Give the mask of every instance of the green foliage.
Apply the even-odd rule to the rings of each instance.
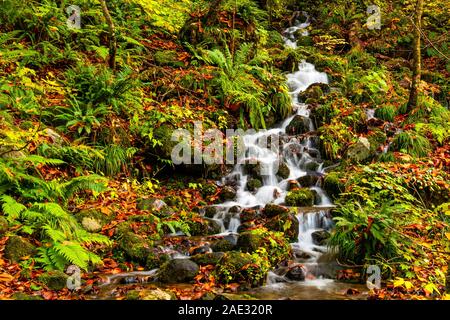
[[[375,110],[375,117],[385,121],[392,122],[394,121],[394,118],[396,114],[396,110],[394,106],[390,105],[385,105],[380,107]]]
[[[429,153],[431,149],[431,145],[428,139],[416,132],[412,131],[405,131],[396,135],[393,140],[391,147],[391,150],[406,153],[414,157],[425,157]]]

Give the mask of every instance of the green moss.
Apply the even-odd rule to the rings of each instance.
[[[331,172],[326,175],[326,176],[323,183],[323,188],[326,192],[333,200],[338,198],[340,194],[340,193],[344,192],[345,188],[345,184],[340,180],[340,174],[336,172]]]
[[[277,175],[284,179],[286,179],[288,178],[290,174],[290,170],[286,163],[282,162],[279,165]]]
[[[38,277],[39,281],[46,285],[49,289],[54,290],[60,290],[64,289],[67,285],[67,283],[68,275],[61,271],[51,271],[41,275]]]
[[[156,252],[150,252],[147,257],[146,260],[146,268],[150,270],[152,269],[159,268],[161,265],[170,260],[170,256],[168,254],[158,253],[160,252],[154,253]]]
[[[23,258],[31,255],[34,253],[35,247],[27,240],[19,236],[13,236],[8,239],[5,248],[5,257],[10,260],[14,262],[18,262]]]
[[[294,214],[290,213],[284,213],[274,217],[268,221],[265,225],[269,230],[275,231],[282,232],[287,239],[291,242],[295,242],[298,238],[299,230],[299,222],[297,218]]]
[[[160,65],[161,66],[184,67],[184,63],[183,62],[178,60],[178,54],[176,51],[172,50],[166,50],[162,51],[159,51],[155,52],[154,57],[156,64]]]
[[[146,240],[140,236],[128,231],[123,233],[118,241],[119,247],[128,257],[134,261],[141,263],[146,263],[147,257],[150,253],[150,249],[152,245],[151,241]]]
[[[268,272],[270,269],[270,264],[267,258],[267,252],[263,249],[259,249],[259,251],[253,254],[233,251],[227,252],[222,258],[214,270],[215,278],[221,283],[225,284],[235,282],[246,284],[252,287],[258,286],[263,284]]]
[[[214,253],[210,253],[198,254],[191,257],[191,260],[201,266],[206,265],[214,265],[218,264],[221,259],[224,255],[224,253],[222,252],[212,252]]]
[[[314,205],[314,201],[315,197],[313,192],[310,189],[306,188],[302,188],[294,190],[288,192],[286,196],[285,201],[288,206],[302,207],[306,207]]]
[[[0,216],[0,236],[1,236],[5,233],[7,232],[8,228],[8,224],[7,220],[3,217]]]
[[[187,223],[189,227],[189,231],[192,236],[201,235],[211,235],[216,234],[221,232],[221,226],[214,220],[206,218],[199,218],[194,221],[190,220],[185,222]]]
[[[269,260],[272,266],[276,266],[277,264],[290,258],[291,256],[291,248],[289,242],[283,233],[270,231],[265,228],[260,228],[242,232],[239,236],[237,246],[241,251],[251,253],[257,252],[259,249],[263,248],[267,252]]]
[[[21,301],[30,300],[43,300],[45,299],[41,296],[33,295],[26,294],[21,292],[17,292],[12,295],[11,298],[15,300],[23,300]]]
[[[425,157],[429,153],[431,149],[431,145],[428,139],[420,134],[413,131],[405,131],[400,133],[395,136],[391,145],[391,150],[406,153],[414,157]]]
[[[262,186],[262,183],[260,179],[250,179],[247,183],[247,189],[250,191],[255,191]]]

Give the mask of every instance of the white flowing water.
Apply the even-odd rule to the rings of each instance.
[[[222,184],[232,186],[237,190],[235,201],[228,201],[217,206],[217,212],[214,217],[222,226],[222,234],[236,234],[240,225],[240,213],[242,209],[249,208],[261,210],[268,203],[283,205],[289,186],[288,182],[308,175],[323,176],[322,161],[317,146],[317,136],[313,135],[314,127],[309,117],[309,111],[307,105],[299,101],[299,94],[307,89],[311,84],[318,83],[328,84],[328,76],[322,72],[318,72],[312,64],[302,61],[299,65],[298,71],[287,75],[287,81],[295,113],[274,128],[242,136],[245,147],[244,155],[231,173],[222,179]],[[320,276],[317,265],[317,260],[327,251],[327,247],[316,244],[313,240],[312,234],[317,231],[326,230],[332,228],[332,222],[329,211],[332,204],[324,191],[320,186],[320,178],[318,184],[309,187],[316,195],[315,207],[309,208],[299,208],[297,216],[299,223],[299,234],[298,241],[292,244],[296,260],[304,266],[312,277]],[[301,135],[290,135],[286,132],[286,128],[297,114],[303,117],[311,132]],[[247,163],[259,163],[260,177],[263,186],[251,192],[247,187],[247,182],[252,178],[253,172],[248,172]],[[309,18],[306,23],[301,23],[288,29],[284,33],[286,46],[295,47],[295,33],[305,29],[309,24]],[[279,164],[283,162],[289,169],[289,175],[286,180],[278,175]],[[284,277],[271,272],[268,278],[268,283],[277,283]],[[274,147],[271,143],[263,144],[268,140],[273,142],[275,138],[279,144]]]

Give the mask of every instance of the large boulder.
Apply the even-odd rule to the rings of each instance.
[[[233,250],[235,247],[235,243],[226,238],[224,238],[218,240],[211,245],[211,249],[215,252],[225,252]]]
[[[170,260],[170,255],[161,251],[157,249],[152,249],[147,256],[145,265],[148,270],[159,268],[161,265]]]
[[[192,281],[197,274],[199,270],[199,266],[194,262],[188,259],[173,259],[163,264],[158,272],[157,277],[160,282],[167,283],[181,283],[188,282]]]
[[[19,236],[11,236],[6,243],[4,253],[6,258],[14,262],[19,262],[23,258],[29,256],[33,254],[35,250],[35,246],[33,245],[27,240]]]
[[[309,132],[309,121],[310,121],[307,117],[299,115],[296,115],[291,121],[286,128],[286,133],[290,135],[304,134],[305,133]]]
[[[346,156],[347,160],[353,163],[357,163],[362,162],[369,159],[372,155],[370,142],[369,142],[367,138],[363,137],[359,137],[358,142],[357,142],[349,147],[347,151]]]
[[[296,189],[288,192],[288,193],[285,198],[285,201],[286,205],[290,206],[301,207],[308,207],[314,205],[315,198],[315,194],[310,189],[306,188],[299,188],[301,189]]]
[[[283,232],[286,238],[291,242],[298,240],[299,230],[299,222],[296,216],[293,213],[287,212],[276,216],[270,219],[265,225],[268,229],[274,231]]]
[[[198,254],[191,257],[191,260],[201,266],[208,265],[216,265],[221,260],[225,253],[223,252],[214,252],[210,253]]]
[[[254,209],[248,208],[245,209],[244,208],[240,214],[240,221],[243,223],[248,222],[254,220],[258,217],[258,211]]]
[[[171,159],[172,152],[173,148],[179,143],[176,141],[172,141],[172,135],[175,129],[172,125],[168,124],[163,124],[153,130],[153,138],[161,142],[155,151],[159,153],[157,154],[163,159]]]
[[[40,282],[47,286],[49,289],[54,290],[61,290],[65,288],[66,288],[67,284],[68,275],[61,271],[50,271],[40,275],[38,278]]]
[[[132,232],[131,226],[127,223],[121,223],[116,227],[115,236],[118,240],[118,248],[125,253],[127,257],[134,261],[141,263],[146,263],[147,257],[152,251],[152,242]]]
[[[297,180],[303,188],[304,187],[308,187],[315,186],[321,177],[321,175],[315,172],[309,172],[309,173],[303,176],[298,178]]]
[[[322,83],[315,83],[310,85],[307,89],[299,94],[299,100],[306,103],[315,103],[324,93],[328,93],[330,90],[329,85]]]
[[[341,193],[345,191],[345,185],[340,179],[340,175],[336,172],[329,172],[325,177],[323,183],[323,188],[328,195],[334,200],[338,198]]]
[[[288,178],[290,174],[290,170],[288,166],[285,162],[280,162],[278,166],[278,170],[277,175],[283,179],[287,179]]]
[[[262,183],[260,179],[258,179],[252,178],[248,180],[247,185],[247,189],[250,191],[255,191],[261,187],[262,185]]]
[[[201,218],[203,219],[197,219],[194,221],[189,221],[187,222],[189,226],[190,234],[193,236],[197,236],[212,235],[217,234],[221,232],[221,226],[219,222],[213,219],[205,218]]]
[[[274,217],[281,214],[289,212],[289,209],[285,207],[271,203],[267,203],[262,212],[264,216],[269,217]]]
[[[285,276],[289,279],[295,281],[304,281],[306,276],[306,272],[305,268],[301,265],[300,264],[296,264],[296,265],[290,267]]]

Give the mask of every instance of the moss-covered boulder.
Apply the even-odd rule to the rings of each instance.
[[[341,193],[345,191],[345,184],[341,181],[340,176],[341,176],[339,173],[335,172],[329,172],[325,177],[323,183],[323,188],[328,195],[329,196],[334,200],[338,198]]]
[[[208,218],[213,218],[217,213],[218,212],[217,207],[213,206],[207,206],[205,207],[204,208],[204,216]]]
[[[215,220],[207,218],[198,218],[198,219],[187,221],[187,223],[189,227],[189,231],[192,236],[197,236],[212,235],[217,234],[221,232],[221,225]]]
[[[191,260],[201,266],[208,265],[216,265],[221,259],[224,255],[224,252],[214,252],[210,253],[198,254],[191,257]]]
[[[308,187],[315,186],[319,180],[320,179],[320,175],[318,174],[310,173],[308,174],[298,178],[297,180],[303,188],[304,187]]]
[[[299,222],[297,218],[292,212],[287,212],[276,216],[267,221],[265,225],[269,230],[274,231],[282,232],[287,239],[291,242],[298,240],[299,230]]]
[[[257,210],[249,208],[247,208],[243,210],[242,211],[240,214],[240,221],[243,223],[254,220],[258,217],[258,213]]]
[[[159,268],[161,265],[170,260],[170,255],[164,253],[157,250],[153,250],[147,255],[145,267],[149,270]]]
[[[249,179],[247,183],[247,189],[250,191],[255,191],[261,187],[262,187],[262,183],[260,179],[256,179],[252,178],[253,179]]]
[[[288,166],[285,162],[280,162],[278,166],[278,168],[277,175],[283,179],[287,179],[288,178],[290,174],[290,170]]]
[[[224,186],[220,192],[220,197],[221,201],[231,201],[235,199],[236,197],[236,190],[232,187],[228,186]]]
[[[289,212],[289,209],[285,207],[271,203],[267,203],[262,212],[264,216],[268,217],[272,217],[285,213]]]
[[[261,181],[262,181],[262,177],[264,172],[261,164],[259,161],[254,162],[256,163],[246,163],[244,166],[244,172],[250,176],[251,178],[260,180]]]
[[[160,199],[154,198],[144,198],[139,200],[138,199],[136,206],[138,210],[149,211],[159,217],[168,217],[174,214],[174,211],[168,206],[166,202]],[[180,200],[179,199],[177,200],[173,198],[171,198],[165,197],[172,201],[177,205],[178,205]]]
[[[290,258],[292,253],[290,243],[285,237],[283,233],[270,231],[265,228],[260,228],[251,230],[240,233],[236,246],[243,252],[253,253],[263,248],[267,252],[268,258],[272,266],[276,266],[277,264]]]
[[[158,127],[154,129],[153,136],[154,139],[160,141],[160,143],[156,151],[162,159],[171,159],[172,150],[179,142],[170,140],[172,139],[172,135],[175,129],[172,125],[168,124],[163,124]]]
[[[61,290],[65,288],[66,288],[67,284],[68,275],[61,271],[50,271],[40,275],[38,278],[38,280],[52,290]]]
[[[295,264],[295,265],[289,267],[289,268],[285,276],[290,280],[297,281],[304,281],[306,276],[306,271],[305,267],[299,264]]]
[[[100,211],[95,209],[85,209],[87,210],[82,210],[76,214],[76,218],[80,223],[84,229],[90,232],[98,232],[112,219]]]
[[[309,132],[309,120],[306,116],[296,115],[291,121],[286,128],[286,133],[290,135],[303,134]]]
[[[311,206],[313,205],[315,200],[315,196],[311,189],[305,188],[301,188],[295,190],[289,191],[285,198],[285,201],[286,205],[290,206],[301,207],[306,207]]]
[[[211,245],[211,249],[215,252],[225,252],[233,250],[235,247],[235,243],[225,238],[218,240]]]
[[[217,265],[214,271],[215,278],[221,283],[224,284],[235,282],[247,285],[251,287],[259,286],[263,284],[270,269],[270,264],[267,258],[267,256],[240,252],[234,251],[230,251],[225,254]]]
[[[35,246],[31,244],[28,240],[19,236],[11,236],[6,243],[4,253],[6,258],[14,262],[19,262],[23,258],[33,255],[35,251]]]
[[[8,224],[7,220],[3,217],[0,216],[0,236],[1,236],[7,232],[8,228]]]
[[[118,240],[118,246],[121,251],[124,252],[127,257],[133,261],[144,264],[147,262],[147,258],[151,252],[152,242],[130,231],[126,228],[126,224],[120,227],[124,230],[116,231]]]
[[[199,266],[194,262],[188,259],[173,259],[163,264],[157,274],[158,281],[165,283],[183,283],[192,281],[197,274],[199,270]]]
[[[310,85],[307,89],[299,94],[299,100],[306,103],[314,103],[318,101],[324,94],[330,91],[330,89],[328,85],[323,83],[315,83],[311,85]]]
[[[356,143],[350,146],[347,150],[346,154],[346,158],[349,162],[354,163],[360,163],[370,159],[372,155],[371,147],[370,143],[368,139],[364,137],[360,137]]]

